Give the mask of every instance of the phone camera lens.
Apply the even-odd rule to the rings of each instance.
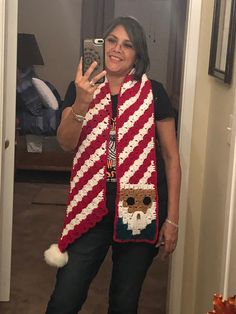
[[[86,57],[84,61],[87,66],[89,66],[92,62],[92,58],[90,57]]]

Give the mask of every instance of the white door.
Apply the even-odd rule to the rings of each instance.
[[[11,249],[12,227],[13,197],[14,177],[14,161],[15,139],[15,112],[16,78],[16,67],[17,23],[17,0],[0,0],[0,166],[1,164],[0,171],[0,301],[8,301],[10,296],[10,283],[11,261]]]

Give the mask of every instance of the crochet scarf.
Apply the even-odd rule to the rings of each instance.
[[[155,128],[153,95],[151,85],[145,73],[139,81],[133,80],[133,74],[128,74],[122,86],[118,98],[116,125],[116,167],[117,185],[116,210],[114,224],[114,240],[118,242],[128,242],[133,241],[155,243],[157,239],[158,225],[158,210],[157,177],[155,146]],[[59,251],[64,252],[69,244],[73,242],[97,223],[109,212],[106,206],[106,173],[110,127],[112,112],[111,97],[108,80],[97,88],[84,120],[76,154],[73,163],[67,209],[61,237],[58,243]]]

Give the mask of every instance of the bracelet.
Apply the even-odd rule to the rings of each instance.
[[[176,227],[177,228],[179,228],[179,225],[168,219],[165,220],[165,221],[170,224]]]
[[[81,115],[76,113],[73,108],[74,107],[71,107],[72,113],[75,120],[79,122],[83,122],[85,119],[85,117]]]

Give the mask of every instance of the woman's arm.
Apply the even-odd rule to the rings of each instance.
[[[176,137],[175,126],[175,122],[173,118],[168,118],[156,122],[157,130],[159,137],[160,144],[163,158],[164,159],[168,191],[168,214],[167,219],[162,228],[160,232],[158,244],[160,245],[161,241],[165,243],[165,256],[173,252],[177,243],[178,233],[179,207],[180,186],[181,182],[181,172],[180,161],[177,142]]]
[[[58,141],[61,146],[65,151],[69,151],[75,149],[78,143],[82,127],[83,120],[77,121],[79,120],[75,118],[75,114],[79,115],[83,117],[86,115],[89,105],[93,98],[94,93],[97,88],[96,82],[107,73],[104,71],[100,73],[93,78],[93,85],[89,80],[90,76],[98,64],[94,61],[84,75],[82,75],[82,59],[81,59],[78,67],[75,80],[76,92],[76,98],[74,103],[72,107],[68,107],[63,110],[60,124],[57,130],[57,137]]]
[[[77,145],[80,135],[82,127],[82,122],[77,121],[74,117],[72,113],[72,107],[68,107],[63,110],[60,124],[57,130],[57,139],[61,147],[66,151],[70,151],[75,149]]]

